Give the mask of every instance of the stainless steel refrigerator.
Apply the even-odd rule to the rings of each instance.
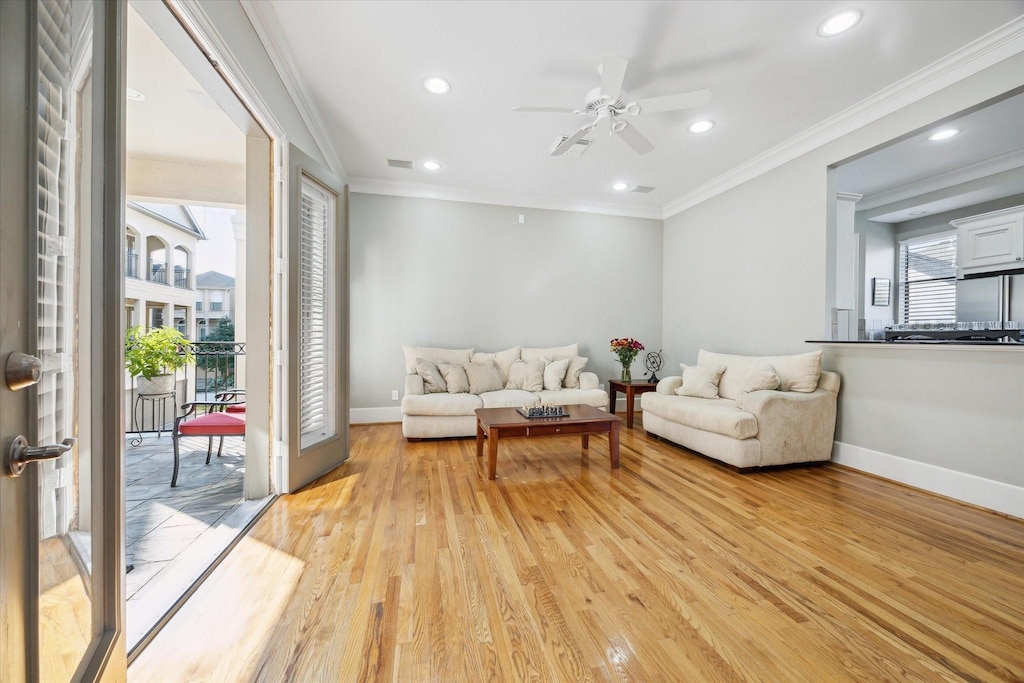
[[[1008,321],[1018,321],[1024,327],[1024,274],[1002,275],[958,280],[956,284],[956,320],[961,322]]]

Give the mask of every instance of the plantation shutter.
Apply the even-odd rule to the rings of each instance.
[[[331,400],[328,381],[331,345],[328,335],[331,292],[328,265],[331,238],[329,227],[333,223],[331,202],[327,193],[305,177],[302,182],[300,213],[300,252],[299,275],[300,290],[299,333],[299,402],[299,424],[301,436],[301,447],[305,448],[333,435]]]
[[[73,434],[72,401],[74,386],[71,364],[74,259],[72,251],[74,240],[70,231],[68,177],[71,50],[71,7],[67,0],[51,0],[38,5],[39,46],[38,57],[37,128],[37,193],[36,322],[37,326],[36,355],[43,361],[43,374],[37,386],[37,431],[35,437],[38,444],[58,443]],[[64,533],[72,521],[72,455],[68,454],[56,460],[42,464],[40,482],[41,534],[44,538]]]
[[[956,231],[948,232],[899,242],[899,288],[900,322],[906,323],[935,321],[940,322],[952,322],[956,320]]]

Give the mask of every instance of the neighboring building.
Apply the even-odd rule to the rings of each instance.
[[[198,241],[206,238],[187,208],[179,205],[136,202],[128,201],[126,215],[125,290],[125,322],[127,326],[139,325],[146,329],[171,326],[188,336],[194,327],[195,282],[193,277]]]
[[[235,321],[235,278],[215,271],[209,271],[199,274],[196,278],[195,295],[195,333],[194,340],[201,341],[217,326],[219,320],[225,317]]]

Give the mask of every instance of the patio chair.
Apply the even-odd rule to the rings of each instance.
[[[225,412],[232,413],[245,413],[246,408],[245,397],[246,389],[229,388],[231,389],[225,389],[215,394],[215,399],[218,401],[233,402],[233,404],[225,406]]]
[[[221,457],[224,436],[245,436],[245,414],[244,409],[240,412],[228,412],[229,407],[243,405],[233,401],[196,401],[181,405],[183,413],[175,418],[172,435],[174,462],[171,487],[176,487],[180,458],[179,439],[184,436],[208,437],[208,446],[206,464],[210,463],[212,452],[212,441],[214,437],[221,437],[217,455]],[[195,413],[198,406],[206,406],[209,412],[192,419],[187,419]]]

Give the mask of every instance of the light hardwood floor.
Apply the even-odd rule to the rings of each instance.
[[[510,439],[500,445],[497,481],[487,481],[472,439],[406,444],[397,425],[353,426],[350,462],[298,494],[281,498],[129,669],[130,681],[740,681],[871,681],[1024,680],[1024,523],[831,465],[742,475],[637,430],[621,430],[621,470],[609,470],[607,437],[592,437],[588,456],[581,458],[578,438]]]

